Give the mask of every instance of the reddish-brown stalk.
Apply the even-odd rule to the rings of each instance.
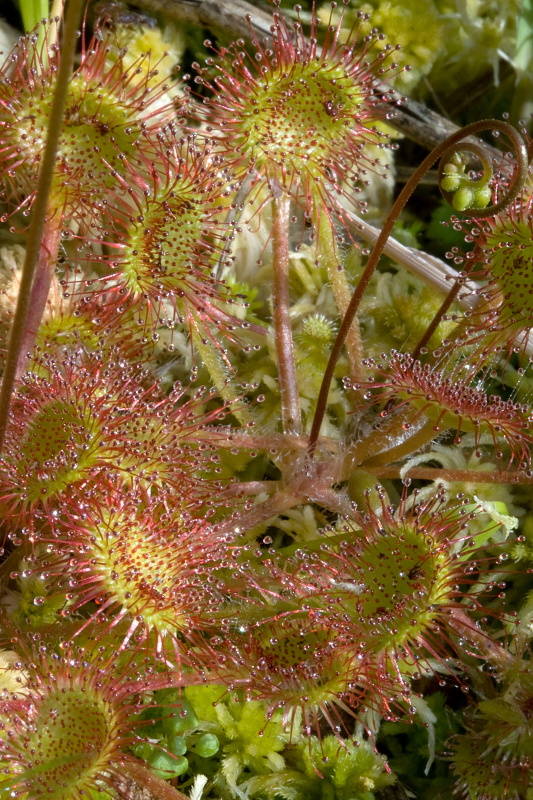
[[[27,354],[33,343],[44,309],[56,261],[61,230],[67,217],[74,217],[83,225],[104,207],[112,167],[119,167],[123,159],[135,160],[139,141],[144,137],[146,128],[157,129],[176,114],[172,104],[160,105],[166,86],[150,86],[153,73],[148,67],[144,81],[138,81],[139,65],[146,66],[149,56],[126,71],[118,60],[110,66],[108,60],[109,49],[97,33],[88,48],[83,43],[81,63],[73,75],[72,70],[81,6],[80,0],[74,0],[68,7],[61,49],[49,44],[46,34],[40,46],[37,34],[21,39],[0,71],[0,166],[4,166],[3,181],[7,181],[9,199],[26,214],[35,202],[27,240],[25,263],[0,394],[0,447],[3,442],[13,387],[23,370]]]
[[[65,21],[63,57],[58,70],[48,115],[44,121],[44,130],[46,137],[36,183],[35,205],[29,227],[23,268],[13,323],[10,334],[0,393],[0,451],[3,447],[13,389],[26,358],[25,350],[30,348],[32,339],[28,335],[28,329],[36,330],[44,310],[52,276],[52,265],[55,261],[59,239],[57,220],[51,232],[45,232],[47,217],[53,216],[57,209],[50,201],[50,197],[62,123],[65,111],[67,91],[73,65],[75,46],[75,33],[81,13],[81,0],[72,0]],[[4,142],[0,139],[0,157],[4,157]],[[0,109],[5,112],[5,106],[2,102]],[[30,315],[34,316],[28,325]]]

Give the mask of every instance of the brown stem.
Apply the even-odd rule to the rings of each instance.
[[[448,310],[456,299],[463,282],[462,278],[457,278],[449,292],[419,341],[412,352],[413,358],[418,358],[424,348],[426,347],[441,321]]]
[[[77,40],[76,34],[80,19],[83,0],[70,0],[66,14],[60,61],[48,124],[47,137],[42,159],[34,204],[27,239],[25,256],[15,314],[9,340],[0,397],[0,450],[3,444],[8,418],[11,397],[19,367],[21,350],[26,336],[26,329],[32,295],[32,288],[42,249],[47,237],[43,235],[48,209],[48,203],[65,106],[69,82],[72,70]],[[31,326],[35,328],[35,315]]]
[[[143,787],[148,790],[152,796],[158,800],[190,800],[187,796],[176,789],[164,780],[158,777],[140,762],[129,759],[124,762],[124,770],[138,785]]]
[[[294,358],[294,349],[289,310],[290,306],[288,277],[289,269],[289,228],[290,198],[282,192],[273,197],[273,225],[272,229],[273,251],[273,318],[278,366],[278,378],[281,401],[282,428],[284,433],[301,433],[301,419],[300,404]]]
[[[416,467],[411,468],[406,471],[400,466],[387,466],[369,467],[365,466],[365,470],[380,478],[395,479],[400,477],[433,481],[439,479],[447,482],[470,483],[522,484],[533,484],[533,477],[523,472],[471,470],[451,470],[442,468]]]
[[[353,294],[349,305],[341,324],[328,361],[320,390],[309,439],[309,455],[313,455],[324,415],[326,410],[329,391],[335,367],[348,333],[359,307],[361,300],[380,259],[386,242],[398,217],[417,186],[419,181],[436,161],[467,137],[488,129],[500,131],[508,135],[513,144],[517,160],[512,183],[505,198],[480,212],[476,209],[475,216],[487,216],[496,213],[512,201],[523,185],[527,176],[528,164],[527,148],[520,134],[509,124],[499,120],[480,120],[466,126],[442,142],[430,152],[417,168],[396,199],[387,218],[371,253],[364,271]]]

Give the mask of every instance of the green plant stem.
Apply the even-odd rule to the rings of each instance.
[[[274,327],[276,352],[278,363],[278,378],[280,394],[282,427],[284,433],[301,433],[301,419],[300,404],[294,358],[294,349],[289,309],[290,309],[288,276],[289,272],[289,227],[290,199],[285,193],[276,193],[272,201],[273,207],[273,225],[272,230],[273,252],[273,308],[272,312]]]
[[[449,614],[453,622],[453,626],[454,632],[459,634],[467,639],[482,653],[483,657],[502,668],[511,663],[513,659],[512,654],[499,644],[490,636],[482,631],[472,619],[470,619],[465,611],[459,608],[450,608]]]
[[[153,797],[159,800],[190,800],[187,796],[173,787],[166,781],[158,777],[140,762],[135,762],[129,758],[124,764],[124,772],[133,779],[135,783],[147,789]]]
[[[241,424],[245,425],[250,422],[250,416],[242,400],[238,394],[236,388],[228,378],[226,370],[221,355],[202,330],[201,322],[192,312],[189,319],[192,341],[209,373],[214,385],[231,412]]]
[[[519,133],[509,124],[499,120],[480,120],[466,126],[443,141],[431,151],[416,169],[395,200],[367,262],[366,266],[351,299],[334,342],[319,393],[316,409],[309,438],[309,455],[313,455],[326,409],[329,391],[335,367],[353,320],[357,312],[364,293],[381,257],[384,247],[398,217],[416,188],[420,180],[431,167],[443,156],[449,157],[451,150],[467,137],[488,129],[496,130],[507,135],[512,142],[517,161],[512,183],[505,197],[495,204],[482,210],[475,210],[476,217],[485,217],[497,213],[508,205],[516,196],[526,180],[528,168],[528,156],[526,144]]]
[[[320,263],[326,267],[328,277],[339,313],[341,317],[346,313],[350,301],[351,293],[345,271],[340,261],[334,227],[331,219],[323,207],[318,206],[316,225],[316,240]],[[346,348],[350,370],[350,376],[355,382],[363,377],[364,372],[362,364],[363,352],[362,341],[359,323],[356,316],[346,336]]]
[[[441,480],[450,483],[485,483],[525,485],[533,484],[533,476],[528,475],[524,472],[496,471],[468,470],[451,470],[442,468],[414,467],[406,470],[399,466],[387,466],[369,467],[365,466],[365,470],[379,478],[394,479],[405,477],[430,481]]]
[[[418,431],[405,439],[402,443],[387,449],[375,455],[371,455],[376,449],[371,440],[371,435],[361,443],[361,452],[365,452],[365,455],[358,465],[365,469],[369,467],[385,465],[392,463],[415,452],[430,442],[435,436],[434,422],[430,420],[423,425]]]
[[[49,13],[48,0],[19,0],[19,6],[23,24],[24,30],[26,32],[32,31],[41,20],[47,17]]]
[[[76,35],[81,15],[83,0],[70,0],[65,20],[60,61],[48,124],[47,134],[27,239],[25,256],[14,318],[9,340],[2,384],[0,392],[0,451],[3,445],[8,419],[11,397],[19,367],[19,361],[23,344],[25,339],[32,287],[41,252],[50,191],[70,78],[72,70],[77,40]],[[35,316],[32,325],[35,327]]]

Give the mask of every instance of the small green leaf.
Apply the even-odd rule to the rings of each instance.
[[[168,748],[171,753],[176,756],[180,756],[184,755],[187,751],[187,742],[183,736],[175,735],[177,736],[169,736],[167,739]]]
[[[195,741],[190,745],[190,750],[203,758],[210,758],[218,752],[220,747],[220,743],[218,737],[214,734],[206,733],[203,734]]]
[[[182,756],[176,756],[159,750],[156,752],[154,751],[148,762],[157,776],[166,779],[174,778],[183,774],[188,770],[188,759]]]

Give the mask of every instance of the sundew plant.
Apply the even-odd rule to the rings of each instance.
[[[533,185],[528,117],[531,111],[531,5],[523,2],[412,0],[304,4],[149,0],[135,2],[21,2],[8,8],[0,42],[0,340],[2,375],[0,398],[0,798],[31,800],[406,800],[532,800],[533,735],[532,444]]]

